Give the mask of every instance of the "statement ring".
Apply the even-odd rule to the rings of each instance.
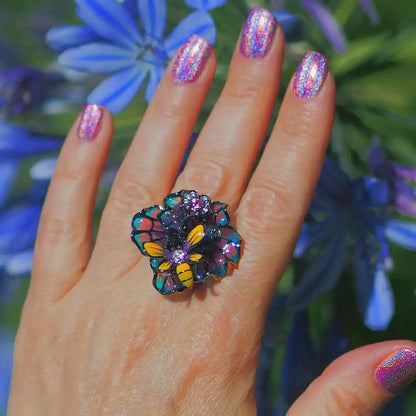
[[[164,198],[163,205],[156,205],[143,209],[133,217],[131,238],[144,256],[150,257],[150,266],[153,271],[153,285],[160,294],[167,295],[182,291],[186,288],[192,288],[194,282],[201,282],[211,276],[217,279],[222,279],[234,270],[240,259],[242,240],[238,232],[231,226],[226,204],[218,201],[212,202],[208,196],[199,194],[193,190],[183,190],[179,192],[170,194]]]

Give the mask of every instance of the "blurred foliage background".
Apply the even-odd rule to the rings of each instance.
[[[380,16],[379,24],[373,25],[363,12],[357,0],[329,0],[325,2],[345,32],[348,42],[348,51],[342,55],[334,50],[297,0],[284,3],[286,9],[304,20],[306,32],[303,40],[287,44],[282,84],[279,101],[302,53],[312,48],[324,53],[327,57],[337,83],[337,111],[332,140],[328,153],[353,177],[368,173],[367,152],[369,145],[376,139],[392,159],[416,168],[416,7],[413,0],[376,0],[374,4]],[[50,85],[49,99],[25,112],[8,118],[12,122],[40,133],[63,138],[79,112],[88,94],[101,78],[97,75],[87,76],[62,72],[56,61],[57,53],[49,48],[45,41],[45,33],[52,27],[79,22],[74,11],[74,2],[66,0],[2,0],[0,7],[0,71],[18,67],[31,67],[65,76],[65,80]],[[388,330],[374,332],[365,327],[357,311],[351,270],[346,268],[335,290],[336,294],[328,293],[312,304],[308,310],[312,339],[317,343],[321,339],[330,319],[336,310],[337,317],[343,324],[350,348],[386,339],[416,339],[416,257],[414,253],[392,245],[392,255],[395,265],[390,277],[396,301],[396,312]],[[226,79],[229,62],[237,39],[250,7],[257,5],[272,9],[282,3],[269,0],[229,0],[224,6],[211,11],[218,30],[216,46],[218,69],[199,119],[197,129],[201,126],[212,108]],[[116,130],[108,170],[115,170],[122,159],[146,107],[143,94],[139,93],[129,106],[115,117]],[[0,326],[13,334],[16,330],[29,279],[19,276],[19,286],[10,295],[0,299]],[[289,328],[288,321],[283,321],[279,330],[281,339],[274,355],[271,373],[271,391],[276,395],[279,390],[281,363],[284,352],[284,340]],[[168,0],[168,30],[173,27],[190,11],[182,1]],[[23,161],[12,194],[29,186],[28,170],[37,158],[28,158]],[[403,414],[407,416],[416,415],[416,386],[406,392]],[[283,290],[292,287],[296,266],[290,267],[282,283]],[[335,309],[334,298],[338,301]],[[276,114],[279,106],[276,102]]]

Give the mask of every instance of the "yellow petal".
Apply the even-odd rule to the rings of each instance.
[[[166,271],[170,269],[171,265],[172,264],[168,262],[164,262],[160,264],[158,268],[159,271]]]
[[[185,287],[189,288],[192,287],[193,283],[193,274],[190,265],[186,263],[182,263],[182,264],[177,265],[176,269],[177,275],[179,279]]]
[[[191,254],[189,258],[191,261],[196,262],[201,260],[203,256],[204,255],[200,254],[194,253],[196,254]]]
[[[159,244],[152,242],[145,242],[143,246],[146,251],[150,257],[162,257],[163,255],[163,249]]]
[[[189,249],[196,245],[197,244],[203,239],[205,234],[204,229],[204,225],[200,224],[190,231],[190,232],[187,237],[187,241],[189,245]]]

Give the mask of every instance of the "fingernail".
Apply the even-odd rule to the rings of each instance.
[[[82,140],[86,141],[90,141],[94,139],[97,135],[99,130],[100,124],[103,114],[103,109],[99,105],[93,104],[87,104],[84,108],[81,114],[78,127],[78,137]]]
[[[400,350],[389,357],[378,366],[375,373],[376,380],[382,387],[392,393],[397,393],[416,379],[416,351],[406,348]]]
[[[260,8],[255,8],[251,10],[245,25],[241,39],[240,46],[240,50],[243,56],[251,59],[262,58],[266,55],[272,41],[274,32],[275,32],[277,23],[272,13],[266,9]]]
[[[183,84],[194,81],[199,75],[202,70],[211,49],[211,45],[203,37],[196,35],[191,35],[185,44],[181,48],[178,54],[173,67],[172,74],[175,83],[179,84]]]
[[[294,82],[294,92],[298,98],[310,98],[316,95],[324,82],[328,72],[328,64],[325,57],[317,52],[313,51],[308,51],[303,57],[297,69]]]

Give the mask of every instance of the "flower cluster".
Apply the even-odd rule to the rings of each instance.
[[[347,264],[350,242],[353,246],[353,253],[357,302],[365,323],[370,329],[381,330],[387,327],[394,313],[394,301],[392,291],[387,276],[393,265],[389,249],[389,240],[405,248],[416,250],[416,224],[391,218],[391,213],[388,209],[390,196],[388,182],[380,178],[362,177],[351,180],[334,161],[326,159],[312,204],[294,253],[295,257],[305,257],[310,259],[311,263],[300,277],[298,283],[288,297],[287,302],[288,308],[296,310],[302,308],[325,292],[333,288]]]
[[[221,279],[231,272],[239,261],[242,241],[238,232],[229,225],[230,221],[225,204],[217,201],[213,202],[205,195],[200,195],[195,191],[183,190],[165,197],[163,206],[155,205],[145,209],[136,214],[132,221],[132,239],[143,255],[150,257],[150,265],[154,273],[153,285],[161,293],[166,295],[192,287],[194,282],[202,282],[209,276]]]

